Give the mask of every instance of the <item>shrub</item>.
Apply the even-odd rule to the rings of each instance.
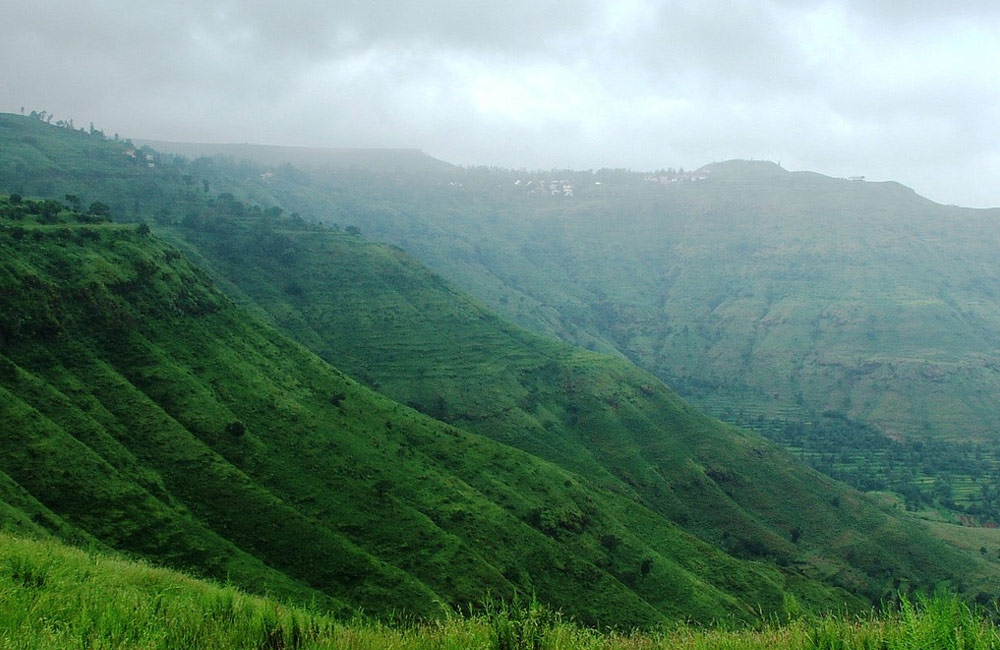
[[[240,420],[235,420],[227,424],[225,429],[226,433],[234,437],[242,437],[246,432],[246,427]]]

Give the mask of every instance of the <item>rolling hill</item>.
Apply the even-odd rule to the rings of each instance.
[[[653,183],[636,174],[594,185],[577,178],[575,197],[527,196],[513,186],[519,172],[470,170],[461,191],[441,191],[434,202],[414,188],[412,202],[401,191],[386,192],[373,210],[355,215],[354,221],[368,236],[395,242],[514,321],[574,342],[612,348],[708,404],[709,393],[753,398],[767,414],[804,407],[817,412],[832,410],[873,425],[890,437],[992,442],[997,414],[1000,269],[993,253],[1000,242],[1000,211],[939,206],[894,183],[858,182],[784,170],[771,163],[734,161],[706,166],[700,182]],[[315,181],[343,189],[336,178]]]
[[[997,307],[1000,273],[994,253],[1000,241],[1000,210],[977,210],[934,204],[897,183],[838,179],[807,172],[789,172],[769,162],[733,161],[708,165],[695,173],[638,174],[619,170],[530,172],[495,169],[362,169],[320,170],[305,163],[303,175],[277,174],[255,185],[284,208],[323,221],[358,226],[367,236],[397,244],[501,314],[530,329],[605,352],[624,355],[715,413],[730,415],[741,407],[751,417],[809,419],[828,410],[873,426],[892,439],[994,443],[999,385],[1000,313]],[[573,188],[574,196],[534,192],[538,179]],[[280,148],[261,147],[271,166],[292,158]]]
[[[399,250],[237,199],[274,190],[265,181],[238,188],[226,165],[129,156],[130,144],[8,119],[2,133],[43,156],[37,173],[57,196],[87,179],[89,216],[55,203],[11,199],[5,204],[3,322],[5,454],[2,480],[5,526],[99,544],[301,599],[320,598],[332,606],[433,615],[439,602],[458,605],[521,588],[585,621],[644,626],[665,619],[746,619],[799,607],[817,609],[878,599],[898,588],[922,588],[945,582],[970,595],[991,592],[998,572],[991,562],[932,540],[915,522],[809,469],[762,438],[707,418],[685,404],[656,378],[618,357],[577,349],[509,325]],[[155,221],[155,228],[107,223],[104,214],[120,207]],[[38,182],[24,162],[7,165],[29,187]],[[353,381],[337,368],[380,391],[382,396]],[[154,237],[159,232],[187,255]],[[211,194],[228,182],[233,193]]]
[[[784,170],[770,162],[732,161],[707,166],[695,174],[652,176],[619,171],[533,173],[490,169],[455,170],[434,180],[417,174],[276,176],[271,187],[287,209],[358,227],[366,236],[398,245],[514,323],[583,347],[623,357],[648,370],[709,413],[768,435],[824,470],[865,489],[895,489],[913,509],[933,503],[987,522],[1000,522],[999,444],[995,434],[1000,391],[1000,270],[994,252],[1000,243],[999,212],[938,205],[895,183],[873,183]],[[540,177],[545,187],[573,187],[572,197],[561,190],[536,192]]]
[[[101,217],[61,211],[55,203],[13,199],[3,204],[2,371],[3,527],[101,545],[290,598],[318,601],[331,608],[433,615],[444,603],[457,607],[523,588],[584,621],[646,626],[664,618],[751,618],[759,607],[780,613],[787,597],[799,596],[808,607],[855,601],[843,590],[766,562],[735,558],[679,528],[632,494],[613,489],[611,473],[575,473],[491,439],[423,416],[369,391],[230,302],[175,250],[155,240],[145,228],[105,223]],[[914,564],[909,571],[917,581],[931,577]]]

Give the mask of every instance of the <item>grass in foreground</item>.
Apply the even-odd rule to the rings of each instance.
[[[74,550],[55,542],[38,542],[0,533],[0,645],[1,649],[58,648],[248,648],[259,649],[310,648],[362,649],[629,650],[679,649],[683,650],[914,649],[927,650],[1000,648],[1000,635],[987,616],[946,595],[913,603],[905,602],[891,612],[859,619],[832,617],[801,620],[749,630],[708,630],[684,626],[651,632],[601,632],[576,626],[534,603],[521,606],[497,605],[480,614],[412,625],[396,625],[359,618],[348,622],[183,576],[175,572],[125,560]]]

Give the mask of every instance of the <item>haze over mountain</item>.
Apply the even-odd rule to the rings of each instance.
[[[1000,587],[1000,242],[1000,3],[867,3],[854,0],[660,2],[633,0],[319,2],[82,0],[62,6],[17,2],[4,7],[0,107],[0,647],[318,647],[553,648],[669,646],[747,648],[1000,646],[994,606]]]
[[[655,377],[617,356],[575,348],[505,322],[401,250],[361,239],[353,224],[387,225],[409,214],[414,229],[441,229],[407,206],[418,195],[451,220],[450,197],[475,197],[478,206],[577,197],[521,194],[521,185],[496,185],[494,171],[419,166],[388,171],[349,168],[333,176],[342,186],[327,194],[308,173],[285,165],[264,167],[225,158],[190,160],[18,116],[1,116],[0,191],[19,194],[4,200],[2,323],[4,437],[2,514],[5,527],[104,545],[301,599],[318,598],[328,606],[435,613],[439,602],[457,605],[522,588],[585,621],[641,626],[675,618],[742,618],[873,602],[895,590],[947,585],[971,597],[991,592],[999,574],[993,557],[937,541],[892,502],[864,496],[821,475],[762,438],[707,418],[684,403]],[[643,189],[648,180],[612,172],[593,192]],[[347,233],[302,216],[353,219]],[[330,204],[330,212],[286,213],[282,206]],[[146,225],[108,224],[108,216],[149,221]],[[21,193],[59,197],[66,202],[26,200]]]
[[[7,8],[0,57],[17,63],[0,69],[4,111],[43,110],[59,119],[159,140],[366,148],[418,148],[451,163],[550,169],[693,167],[714,160],[758,158],[780,161],[788,168],[903,182],[939,202],[983,207],[1000,205],[1000,140],[993,123],[1000,106],[998,84],[1000,9],[992,2],[867,3],[854,0],[678,3],[635,0],[546,0],[542,2],[322,2],[298,0],[280,4],[189,0],[162,6],[103,0],[86,0],[61,7],[57,17],[42,3],[21,3]]]
[[[761,431],[795,449],[825,471],[866,489],[889,487],[906,496],[911,508],[932,502],[1000,522],[1000,489],[992,470],[1000,460],[994,430],[1000,386],[996,372],[1000,322],[994,306],[999,274],[995,259],[997,212],[937,205],[901,185],[786,171],[774,163],[743,161],[709,165],[695,172],[672,170],[641,174],[610,170],[553,173],[437,167],[432,159],[400,158],[394,169],[344,166],[337,152],[244,146],[259,160],[299,164],[305,175],[267,171],[256,180],[258,191],[301,213],[360,227],[366,234],[398,244],[520,324],[593,349],[623,355],[650,370],[714,414]]]
[[[997,413],[992,409],[1000,325],[993,298],[1000,285],[1000,271],[992,253],[998,245],[1000,210],[980,211],[941,206],[896,183],[877,183],[788,172],[774,163],[737,161],[709,165],[691,173],[537,172],[411,166],[372,175],[365,184],[329,151],[326,160],[276,148],[266,155],[273,163],[291,162],[312,173],[308,178],[269,177],[262,185],[277,193],[291,186],[303,189],[285,204],[306,214],[324,213],[405,248],[518,322],[577,343],[622,353],[671,381],[729,385],[728,390],[752,390],[745,402],[760,400],[837,411],[876,425],[892,437],[936,436],[956,440],[990,441]],[[975,374],[982,393],[966,391],[961,376]]]

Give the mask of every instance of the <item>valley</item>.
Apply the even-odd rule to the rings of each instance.
[[[996,212],[938,207],[893,184],[859,183],[786,171],[765,162],[709,165],[710,180],[662,185],[625,171],[559,172],[561,195],[531,196],[512,190],[518,171],[455,168],[413,152],[350,152],[330,162],[320,152],[274,151],[256,163],[229,153],[194,159],[6,114],[0,119],[0,402],[1,406],[0,527],[24,535],[126,554],[342,616],[361,610],[380,619],[403,614],[425,620],[526,593],[583,625],[649,629],[670,622],[745,624],[834,611],[860,612],[901,594],[947,589],[970,601],[990,599],[1000,579],[1000,559],[990,530],[921,522],[911,510],[979,526],[995,522],[997,452],[993,430],[997,333],[991,257]]]

